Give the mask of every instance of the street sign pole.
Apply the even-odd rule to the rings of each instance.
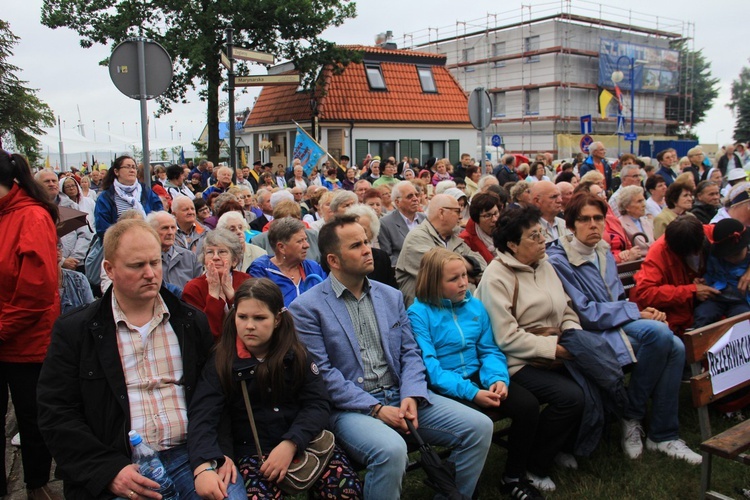
[[[481,156],[480,171],[484,172],[484,168],[486,159],[486,136],[485,131],[487,124],[483,122],[483,126],[481,129]],[[478,112],[482,117],[483,108],[484,103],[481,99],[477,99]],[[484,93],[484,88],[480,86],[479,91]]]
[[[149,120],[147,109],[147,97],[145,47],[145,40],[140,36],[137,41],[138,70],[140,101],[141,125],[144,173],[144,182],[147,188],[151,189],[150,164],[149,137],[148,129],[149,129],[148,119]]]
[[[230,67],[228,71],[229,115],[229,151],[230,167],[232,170],[233,179],[236,179],[235,142],[235,98],[234,94],[235,88],[235,76],[233,64],[234,63],[233,54],[233,29],[230,24],[226,29],[226,39],[227,53],[230,63]]]

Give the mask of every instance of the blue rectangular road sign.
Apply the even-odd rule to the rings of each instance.
[[[638,137],[636,133],[628,133],[626,134],[625,135],[625,140],[628,141],[633,141],[637,140],[637,136]]]
[[[592,125],[592,115],[585,115],[580,117],[581,134],[591,134],[593,130]]]

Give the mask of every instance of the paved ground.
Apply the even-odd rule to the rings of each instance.
[[[21,461],[21,455],[20,448],[11,445],[10,440],[17,431],[17,427],[13,411],[12,406],[6,418],[5,440],[6,438],[6,452],[5,456],[6,472],[8,475],[8,495],[3,499],[8,500],[27,500],[26,492]],[[49,485],[52,490],[59,493],[62,498],[62,481],[58,480],[54,478],[54,463]]]

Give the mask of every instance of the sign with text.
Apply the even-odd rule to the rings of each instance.
[[[236,47],[232,47],[232,56],[234,59],[238,59],[262,63],[270,64],[274,64],[275,58],[273,54],[271,54],[244,49]]]
[[[220,58],[221,62],[228,70],[232,68],[231,62],[224,52],[220,52]]]
[[[235,86],[241,87],[252,86],[267,86],[290,85],[299,85],[300,81],[300,75],[264,75],[262,76],[247,76],[235,77]]]
[[[713,394],[717,394],[750,379],[750,320],[735,325],[714,344],[707,352],[707,357]]]

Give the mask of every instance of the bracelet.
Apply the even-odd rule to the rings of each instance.
[[[204,472],[209,471],[215,471],[216,469],[215,467],[211,466],[208,467],[194,475],[194,480],[197,479],[198,476]]]
[[[371,413],[371,415],[373,418],[377,418],[378,413],[379,413],[383,406],[382,404],[376,404]]]

